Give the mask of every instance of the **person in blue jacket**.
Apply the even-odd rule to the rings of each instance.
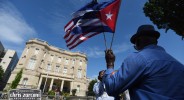
[[[118,70],[118,71],[114,73],[114,65],[115,57],[112,50],[106,50],[105,55],[105,57],[107,65],[107,70],[106,70],[104,75],[103,76],[103,82],[105,83],[106,89],[109,95],[116,96],[121,93],[128,89],[130,94],[130,99],[133,100],[184,100],[184,65],[182,64],[166,52],[163,47],[157,45],[157,40],[161,34],[157,31],[156,31],[152,25],[141,25],[138,29],[136,33],[132,36],[130,40],[134,45],[135,49],[139,52],[136,52],[127,57],[123,62],[121,66]]]

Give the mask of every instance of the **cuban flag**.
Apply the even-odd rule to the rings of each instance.
[[[87,4],[87,5],[75,13],[73,18],[64,28],[64,29],[66,33],[64,37],[65,40],[68,48],[71,49],[72,49],[84,41],[91,37],[101,33],[102,32],[109,32],[114,33],[115,31],[116,23],[120,6],[121,0],[110,0],[112,1],[99,3],[94,2]],[[91,8],[89,12],[89,4]]]

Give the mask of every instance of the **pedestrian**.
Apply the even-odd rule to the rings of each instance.
[[[96,96],[96,100],[114,100],[114,97],[107,96],[109,95],[107,94],[104,86],[105,86],[103,82],[102,81],[102,77],[105,71],[103,70],[99,72],[98,81],[94,84],[93,88],[93,92],[94,92]]]
[[[182,64],[166,52],[163,47],[157,45],[157,41],[160,36],[160,33],[154,29],[155,28],[151,25],[141,25],[138,29],[136,33],[132,36],[130,40],[134,45],[135,49],[139,52],[136,52],[127,57],[123,62],[121,66],[116,73],[112,72],[114,71],[114,67],[115,55],[114,55],[112,50],[106,50],[105,56],[107,65],[107,69],[103,77],[103,80],[105,84],[108,94],[116,97],[118,94],[122,93],[126,90],[128,89],[129,90],[130,98],[132,100],[169,100],[173,99],[180,100],[184,100],[184,65]]]
[[[60,100],[61,96],[61,92],[58,86],[55,91],[55,96],[56,100]]]

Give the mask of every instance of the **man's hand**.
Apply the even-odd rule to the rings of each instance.
[[[105,51],[105,56],[107,67],[108,68],[114,68],[115,55],[114,55],[112,50],[110,49],[109,49]]]

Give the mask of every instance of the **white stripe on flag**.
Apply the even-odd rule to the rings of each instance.
[[[63,39],[67,40],[74,34],[68,33],[69,35]]]
[[[74,39],[76,39],[78,40],[76,41],[67,47],[70,48],[75,45],[78,44],[81,40],[79,37],[78,39],[76,38]],[[84,35],[81,36],[86,37],[87,37],[96,33],[98,32],[90,32]]]
[[[72,21],[66,26],[65,31],[66,33],[68,30],[69,29],[74,25],[74,22]]]
[[[76,44],[69,48],[69,49],[73,49],[74,48],[89,38],[91,38],[91,37],[96,35],[100,33],[97,32],[93,34],[92,34],[85,38],[87,39],[83,40],[80,41]]]
[[[78,39],[82,40],[85,40],[87,38],[83,36]]]
[[[68,41],[66,44],[67,45],[73,42],[77,37],[80,36],[81,34],[74,35],[70,40],[69,39],[65,41]],[[69,41],[68,40],[69,40]]]

